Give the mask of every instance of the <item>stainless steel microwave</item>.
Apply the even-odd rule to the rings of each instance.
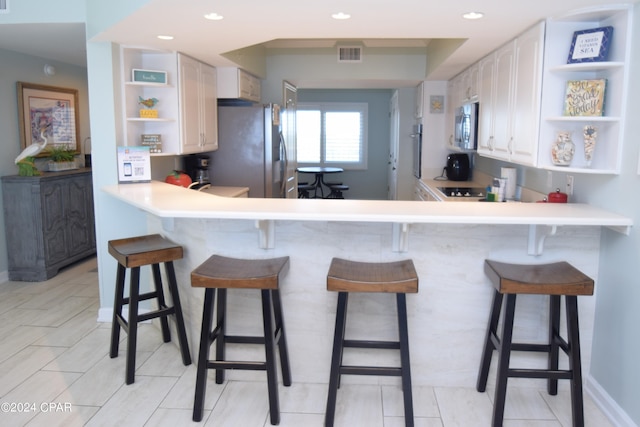
[[[477,149],[478,120],[479,104],[476,102],[472,103],[466,103],[462,105],[455,110],[454,133],[454,145],[459,148],[465,150],[473,150]]]

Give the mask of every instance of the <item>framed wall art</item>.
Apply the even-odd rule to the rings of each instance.
[[[610,26],[596,28],[583,30],[574,32],[567,63],[599,62],[607,60],[609,47],[613,33],[613,27]]]
[[[41,134],[44,130],[48,146],[65,146],[69,149],[78,151],[79,131],[78,91],[74,89],[64,88],[21,82],[17,82],[18,107],[20,128],[21,150],[34,143],[43,143]]]

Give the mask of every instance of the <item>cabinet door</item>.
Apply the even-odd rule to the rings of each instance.
[[[84,175],[71,178],[66,181],[67,191],[66,198],[65,214],[67,221],[67,231],[68,253],[70,257],[79,254],[95,249],[94,215],[93,212],[93,196],[90,175]]]
[[[200,98],[202,143],[201,151],[213,151],[218,149],[217,114],[217,91],[216,72],[215,68],[204,64],[200,64],[200,89],[198,93]]]
[[[62,180],[52,180],[48,181],[42,181],[40,197],[41,197],[44,258],[46,261],[46,265],[52,265],[65,260],[68,256],[68,249],[69,245],[67,239],[65,211],[65,206],[68,200],[68,192],[66,189],[66,181]]]
[[[454,137],[455,110],[459,105],[459,98],[458,96],[459,82],[455,79],[448,81],[447,90],[447,102],[445,103],[446,113],[446,132],[445,134],[447,138],[445,142],[448,148],[452,148],[455,146]]]
[[[201,141],[202,135],[200,127],[199,86],[199,63],[191,58],[179,55],[180,73],[180,119],[181,135],[182,139],[181,144],[181,153],[193,153],[200,152]]]
[[[468,84],[467,89],[467,95],[468,99],[472,102],[478,99],[479,91],[479,67],[476,63],[468,69],[467,74],[468,75],[467,80]]]
[[[494,113],[493,128],[493,155],[502,159],[507,159],[509,158],[512,141],[511,126],[511,107],[514,54],[514,42],[508,44],[496,51],[495,62],[495,74],[494,79],[495,89],[494,93],[495,97],[493,112]]]
[[[541,86],[542,61],[544,30],[544,23],[540,23],[516,39],[514,71],[512,122],[511,130],[513,139],[511,150],[511,160],[518,163],[534,166],[537,164],[537,159]]]
[[[479,89],[479,111],[478,134],[478,153],[485,155],[491,155],[493,140],[493,113],[495,98],[494,90],[495,60],[495,54],[491,54],[479,61]]]

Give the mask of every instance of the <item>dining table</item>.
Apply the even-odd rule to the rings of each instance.
[[[322,198],[324,198],[324,192],[323,185],[329,189],[329,193],[331,191],[330,186],[324,180],[324,175],[344,172],[344,168],[334,167],[320,167],[314,166],[312,167],[300,167],[296,169],[298,173],[310,174],[314,174],[315,178],[311,185],[313,189],[314,198],[317,198],[318,192],[319,191]]]

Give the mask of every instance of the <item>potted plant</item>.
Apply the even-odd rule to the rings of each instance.
[[[48,152],[48,156],[50,159],[48,166],[49,171],[60,171],[74,169],[78,169],[75,161],[76,151],[65,144],[53,146]]]

